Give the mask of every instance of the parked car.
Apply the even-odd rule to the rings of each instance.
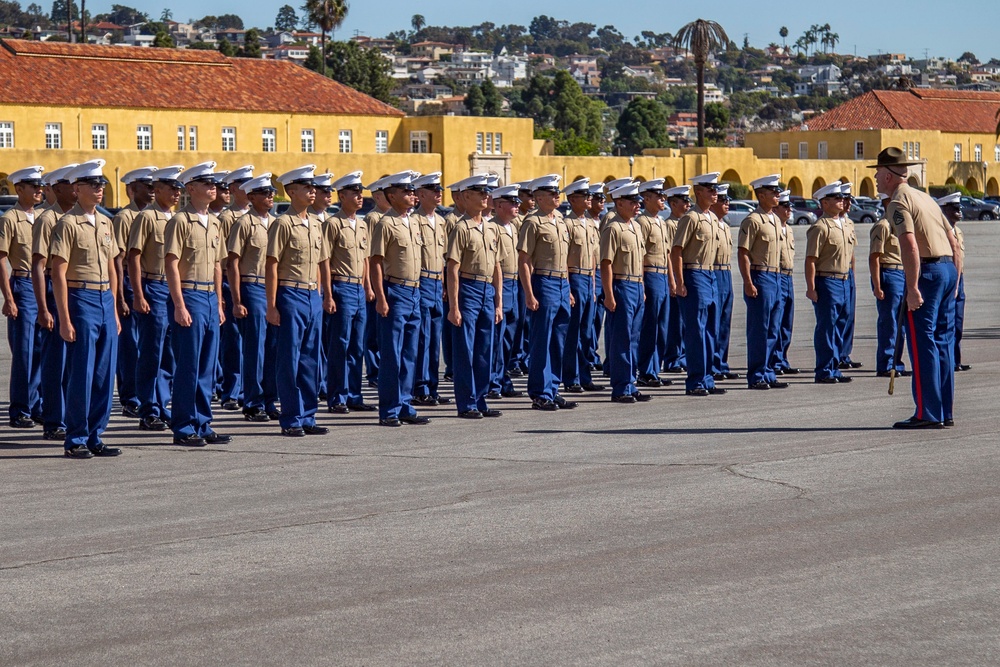
[[[873,224],[884,217],[884,210],[880,201],[864,198],[853,198],[851,207],[848,212],[850,219],[856,223],[869,224]]]
[[[960,200],[960,205],[963,219],[968,220],[995,220],[1000,219],[1000,204],[993,202],[988,202],[978,199],[970,197],[962,196]]]
[[[0,195],[0,214],[4,213],[11,208],[17,203],[18,199],[16,195]]]
[[[756,202],[741,200],[731,200],[729,203],[729,211],[723,220],[731,226],[740,226],[744,218],[756,209]]]
[[[814,199],[808,199],[801,197],[791,196],[790,201],[792,205],[792,214],[791,223],[797,225],[810,225],[816,222],[822,215],[822,211],[818,202]]]

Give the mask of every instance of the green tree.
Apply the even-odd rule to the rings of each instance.
[[[159,21],[162,23],[165,23],[172,20],[173,16],[173,11],[169,8],[164,8],[161,13]]]
[[[110,12],[106,14],[99,14],[94,17],[95,21],[107,21],[122,26],[129,26],[148,21],[149,18],[147,14],[132,7],[112,3]]]
[[[227,39],[223,37],[218,42],[218,48],[219,52],[228,57],[233,57],[237,55],[237,50],[235,46]]]
[[[699,19],[682,27],[674,37],[674,46],[683,48],[693,54],[697,75],[698,103],[697,107],[698,125],[698,146],[704,146],[705,124],[704,99],[705,66],[710,53],[729,43],[729,39],[724,29],[716,22]]]
[[[152,43],[152,47],[163,48],[174,48],[175,44],[173,38],[165,31],[162,30],[157,32]]]
[[[363,49],[354,42],[342,42],[332,41],[328,44],[327,71],[330,77],[348,86],[388,104],[397,102],[390,93],[396,85],[391,76],[392,65],[376,48]]]
[[[618,140],[629,154],[640,154],[645,148],[660,148],[669,147],[671,143],[667,131],[668,114],[666,108],[659,102],[653,99],[643,98],[634,98],[624,109],[618,119],[617,126]]]
[[[966,51],[957,60],[957,62],[963,62],[971,64],[977,64],[980,62],[974,53]]]
[[[784,49],[786,44],[786,39],[789,35],[789,31],[787,27],[783,26],[779,29],[779,34],[782,39],[782,45]]]
[[[411,19],[411,25],[415,33],[419,33],[426,24],[426,21],[424,16],[420,14],[414,14]]]
[[[712,139],[719,141],[725,139],[725,131],[729,124],[730,116],[730,111],[727,107],[720,103],[708,103],[705,107],[706,126],[711,129],[709,133]]]
[[[79,6],[75,0],[53,0],[50,16],[51,22],[57,25],[63,24],[70,20],[75,20],[79,18],[80,14]]]
[[[495,117],[503,115],[503,97],[493,83],[488,78],[480,86],[483,97],[483,115]]]
[[[294,31],[297,27],[299,22],[299,18],[294,8],[290,5],[286,4],[279,8],[275,20],[275,29],[278,31]]]
[[[259,31],[255,28],[251,28],[246,33],[244,37],[244,45],[238,52],[238,57],[253,58],[262,58],[262,51]]]
[[[345,19],[348,11],[348,6],[346,0],[307,0],[302,8],[311,24],[318,26],[321,30],[321,53],[324,66],[328,63],[327,52],[327,34],[333,31],[341,25]]]
[[[470,116],[484,116],[484,110],[485,100],[480,84],[473,84],[469,89],[464,100],[464,104]]]
[[[316,72],[320,72],[322,68],[322,55],[318,47],[310,44],[307,57],[303,64],[306,68]]]
[[[207,42],[201,41],[195,41],[188,44],[187,49],[192,50],[216,50],[217,46]]]
[[[242,18],[234,14],[225,14],[217,17],[216,24],[217,29],[222,30],[230,29],[233,30],[244,30],[244,24]]]

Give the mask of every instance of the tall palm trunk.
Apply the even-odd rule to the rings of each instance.
[[[704,147],[705,124],[704,95],[704,85],[705,63],[696,63],[697,73],[697,105],[698,127],[698,147]]]

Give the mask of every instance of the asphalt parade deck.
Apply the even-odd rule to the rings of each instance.
[[[382,429],[371,413],[320,417],[330,436],[282,439],[275,424],[249,424],[237,413],[217,413],[216,429],[235,436],[231,445],[193,450],[171,445],[169,435],[141,432],[115,415],[105,441],[126,451],[119,459],[65,460],[60,444],[40,441],[41,431],[0,430],[0,536],[0,665],[398,665],[403,664],[982,665],[1000,662],[1000,458],[997,453],[996,377],[1000,376],[1000,268],[998,223],[963,223],[969,255],[964,360],[973,370],[957,374],[956,426],[948,430],[900,432],[889,425],[913,414],[908,378],[898,380],[895,396],[887,396],[888,379],[874,378],[874,301],[867,286],[867,226],[859,225],[857,334],[854,358],[865,363],[850,386],[814,385],[808,373],[790,378],[792,389],[753,392],[736,380],[725,397],[685,398],[682,384],[654,391],[650,404],[612,405],[607,392],[583,395],[579,409],[549,414],[530,410],[526,399],[496,401],[503,418],[471,422],[458,419],[453,406],[420,410],[433,418],[431,425]],[[796,324],[791,363],[811,368],[813,318],[800,271],[796,277]],[[732,363],[745,366],[743,284],[737,276]],[[798,268],[805,250],[805,229],[797,228]],[[0,368],[9,369],[9,352],[4,344]]]

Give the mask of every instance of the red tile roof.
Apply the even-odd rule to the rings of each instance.
[[[371,97],[291,62],[227,57],[215,51],[90,45],[11,40],[0,43],[0,104],[135,108],[168,108],[202,110],[390,116],[403,116],[402,112]],[[206,94],[191,94],[200,89]]]
[[[856,130],[879,129],[936,130],[944,132],[993,134],[997,126],[997,113],[1000,108],[1000,93],[919,89],[904,91],[871,91],[842,104],[810,120],[798,129],[817,131],[839,129]]]

